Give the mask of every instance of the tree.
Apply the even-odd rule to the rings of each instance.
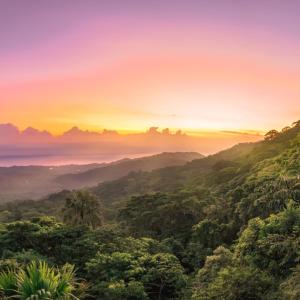
[[[121,211],[119,217],[131,234],[138,236],[146,236],[161,239],[172,236],[185,241],[189,236],[192,230],[192,226],[198,222],[202,213],[202,208],[203,204],[197,197],[179,193],[177,194],[169,194],[158,193],[154,194],[144,194],[146,195],[132,197]]]
[[[136,280],[140,277],[143,270],[133,253],[127,253],[115,252],[111,254],[105,254],[99,253],[86,264],[87,268],[88,276],[93,283],[91,290],[91,292],[96,298],[105,299],[147,299],[143,285]]]
[[[300,127],[300,120],[293,122],[292,125],[294,127]]]
[[[265,140],[268,141],[274,140],[274,138],[276,138],[279,134],[279,132],[278,131],[273,129],[274,130],[271,130],[265,134]]]
[[[72,225],[86,225],[94,229],[102,224],[102,217],[100,213],[100,204],[98,200],[94,195],[89,192],[84,190],[79,190],[81,191],[76,191],[71,194],[66,200],[65,206],[63,210],[63,218],[66,223]]]
[[[267,296],[274,288],[274,279],[267,274],[257,269],[244,266],[240,266],[238,267],[227,267],[220,270],[217,274],[216,278],[203,289],[194,291],[192,300],[211,300],[215,299],[226,300],[253,300],[251,299],[261,300],[268,299]]]
[[[159,253],[153,254],[145,249],[140,248],[140,241],[136,239],[136,249],[127,249],[127,252],[123,252],[103,253],[99,252],[94,258],[87,262],[86,267],[89,279],[92,283],[91,294],[97,299],[123,299],[137,300],[148,299],[153,299],[157,300],[168,299],[178,299],[186,285],[186,277],[183,269],[178,260],[174,255],[167,253]]]
[[[194,267],[200,267],[203,263],[207,255],[211,255],[213,251],[217,246],[221,245],[223,241],[221,236],[225,236],[224,232],[224,227],[222,224],[218,224],[216,221],[212,220],[205,219],[193,227],[193,233],[190,241],[187,248],[190,259]]]
[[[143,266],[146,270],[141,279],[150,298],[159,300],[164,299],[180,299],[181,294],[182,290],[186,287],[187,281],[184,271],[178,260],[174,255],[166,253],[159,253],[152,256],[145,256],[141,258]]]
[[[284,133],[284,132],[288,132],[291,128],[290,126],[285,126],[287,127],[282,128],[281,132]]]
[[[231,265],[233,260],[233,253],[228,249],[222,246],[220,246],[213,251],[213,255],[207,256],[205,262],[204,266],[200,269],[196,275],[193,285],[193,299],[197,299],[206,294],[209,286],[215,279],[219,271],[223,268]]]
[[[295,267],[299,260],[299,245],[300,223],[300,208],[289,207],[289,208],[275,215],[272,215],[268,218],[263,220],[259,218],[252,219],[239,238],[238,242],[235,247],[235,254],[237,259],[242,262],[246,262],[251,265],[269,273],[275,277],[286,277],[291,273],[291,269]]]

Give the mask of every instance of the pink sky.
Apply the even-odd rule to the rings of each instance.
[[[23,129],[29,126],[59,134],[76,124],[83,129],[98,130],[105,128],[127,131],[142,131],[152,126],[180,128],[188,132],[215,132],[223,130],[251,130],[263,132],[272,128],[280,128],[298,119],[300,114],[300,38],[298,33],[300,6],[299,1],[225,1],[142,1],[47,0],[43,1],[33,0],[23,1],[1,0],[0,8],[0,123],[10,122]]]

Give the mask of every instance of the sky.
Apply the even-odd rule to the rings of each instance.
[[[300,17],[300,0],[254,0],[250,1],[238,0],[153,0],[149,1],[143,0],[0,0],[0,123],[12,123],[22,129],[31,126],[40,130],[44,129],[58,135],[75,125],[88,130],[116,129],[121,132],[142,131],[151,126],[183,130],[190,133],[226,131],[261,132],[274,128],[281,128],[299,119],[300,111]]]

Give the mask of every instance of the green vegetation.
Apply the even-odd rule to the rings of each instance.
[[[92,228],[96,228],[96,227],[101,225],[102,223],[100,211],[100,206],[99,202],[95,196],[87,191],[83,190],[79,191],[75,191],[70,194],[66,199],[65,206],[63,210],[63,218],[66,224],[75,225],[86,225]]]
[[[11,269],[0,273],[0,288],[1,298],[10,299],[12,298],[25,300],[30,299],[78,299],[71,293],[74,289],[74,270],[73,266],[67,265],[63,266],[61,270],[57,270],[56,268],[50,267],[44,262],[37,263],[34,261],[24,268],[14,269],[16,270]]]
[[[300,121],[280,132],[268,132],[264,141],[251,144],[241,144],[220,153],[179,166],[154,170],[150,172],[134,172],[114,181],[101,183],[97,187],[73,192],[66,191],[51,195],[46,200],[21,202],[3,205],[1,209],[0,244],[0,287],[4,296],[9,297],[8,293],[21,293],[20,273],[30,277],[30,269],[40,272],[41,288],[30,290],[26,297],[31,297],[41,290],[52,293],[50,299],[67,299],[71,294],[80,299],[135,300],[141,299],[244,300],[293,300],[300,297]],[[67,277],[65,296],[55,292],[59,284]],[[49,278],[54,290],[44,288]],[[39,269],[49,270],[45,279]],[[46,299],[40,291],[37,299]]]

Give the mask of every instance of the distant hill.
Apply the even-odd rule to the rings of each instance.
[[[14,200],[37,199],[45,196],[51,193],[55,193],[67,189],[76,189],[96,185],[107,180],[114,180],[126,175],[133,171],[148,171],[169,166],[182,165],[192,160],[201,158],[204,156],[194,152],[178,152],[174,153],[164,153],[151,156],[133,159],[124,159],[110,163],[81,165],[51,166],[38,166],[6,167],[0,168],[0,202],[6,202]]]
[[[146,171],[172,166],[179,166],[193,160],[203,158],[204,156],[195,152],[181,152],[169,153],[163,153],[151,156],[134,159],[128,159],[116,164],[111,164],[88,170],[84,172],[63,175],[56,178],[55,181],[67,189],[75,189],[94,186],[102,182],[109,181],[125,176],[131,172]]]
[[[61,190],[61,185],[54,182],[54,178],[63,174],[83,172],[93,168],[99,167],[107,164],[90,164],[86,165],[76,165],[54,166],[22,166],[4,167],[0,167],[0,202],[4,202],[21,199],[35,199],[57,191]]]

